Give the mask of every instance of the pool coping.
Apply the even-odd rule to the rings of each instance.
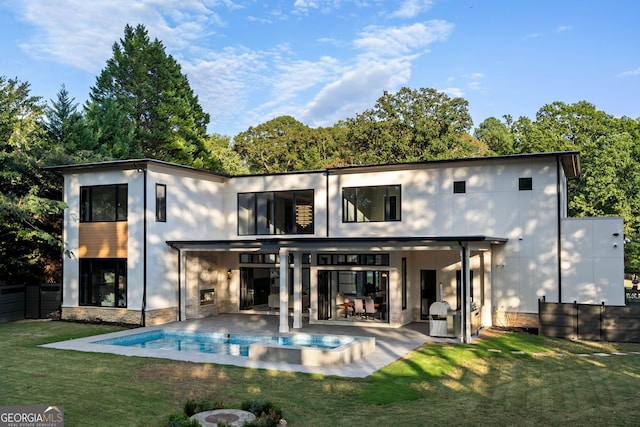
[[[367,377],[376,371],[402,357],[427,342],[460,343],[456,338],[436,338],[428,336],[428,327],[423,323],[411,324],[401,328],[376,328],[305,324],[299,329],[293,329],[286,333],[278,333],[278,318],[273,316],[223,314],[216,316],[132,329],[41,345],[47,348],[88,352],[117,354],[124,356],[157,358],[196,363],[209,363],[247,368],[275,370],[359,378]],[[165,329],[244,334],[259,334],[271,336],[287,336],[296,334],[327,335],[375,338],[375,350],[359,359],[341,366],[314,366],[268,360],[253,360],[247,357],[230,356],[226,355],[138,348],[113,345],[92,344],[96,341],[136,334],[157,329]]]

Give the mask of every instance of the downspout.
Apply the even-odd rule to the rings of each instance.
[[[557,252],[558,274],[558,303],[562,303],[562,249],[561,234],[562,230],[561,225],[561,217],[562,213],[561,198],[562,193],[561,182],[560,168],[561,166],[560,161],[560,157],[556,155],[556,172],[557,184],[556,182],[557,190]]]
[[[147,286],[147,171],[146,167],[142,169],[143,175],[143,290],[141,310],[141,326],[146,326],[146,308]]]
[[[325,210],[326,232],[326,237],[329,237],[330,230],[329,205],[330,201],[329,188],[329,171],[326,171],[325,174],[325,183],[326,181],[325,188],[326,201]]]

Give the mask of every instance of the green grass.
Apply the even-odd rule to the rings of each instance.
[[[0,405],[64,405],[66,426],[161,426],[170,413],[180,411],[188,399],[221,402],[228,408],[237,408],[247,399],[269,400],[283,409],[285,418],[292,426],[350,426],[357,425],[412,426],[490,425],[494,426],[587,425],[599,426],[640,425],[640,355],[583,357],[578,354],[640,351],[640,344],[576,342],[519,333],[504,333],[467,345],[429,344],[366,378],[357,379],[253,369],[41,348],[40,344],[115,331],[118,327],[57,322],[21,322],[0,324]]]

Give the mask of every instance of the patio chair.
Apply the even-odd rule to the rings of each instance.
[[[365,313],[367,317],[371,316],[372,319],[374,319],[377,312],[374,301],[372,298],[365,298],[364,304],[365,306]]]
[[[363,302],[361,298],[357,298],[353,300],[354,304],[354,315],[362,317],[365,313]]]

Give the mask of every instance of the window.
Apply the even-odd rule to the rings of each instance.
[[[389,186],[351,187],[343,188],[343,222],[370,222],[393,221],[400,221],[401,217],[401,210],[400,195],[401,189],[400,185],[393,185]]]
[[[532,190],[532,179],[531,177],[527,177],[525,178],[519,178],[519,190],[522,191]]]
[[[453,184],[453,192],[456,193],[466,193],[466,181],[454,181]]]
[[[156,222],[166,222],[166,185],[162,184],[156,184]]]
[[[382,254],[318,254],[318,265],[364,265],[385,266],[389,266],[389,254],[384,253]]]
[[[100,222],[123,221],[127,221],[127,204],[128,188],[126,184],[119,185],[89,186],[80,188],[80,218],[81,222]]]
[[[121,307],[127,307],[127,263],[126,259],[80,259],[80,280],[79,305],[84,306]]]
[[[303,234],[314,234],[314,195],[313,190],[288,191],[253,193],[238,193],[238,235]]]

